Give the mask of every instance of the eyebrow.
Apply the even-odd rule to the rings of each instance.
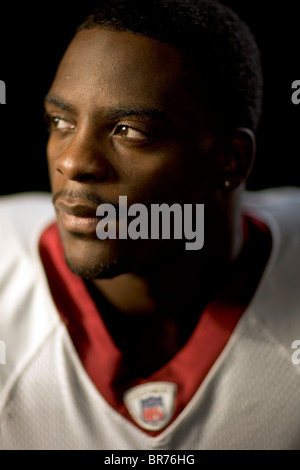
[[[101,108],[97,109],[96,114],[101,114],[106,116],[109,120],[114,120],[130,116],[145,116],[157,120],[168,122],[169,120],[165,112],[157,109],[151,108],[145,108],[133,106],[118,106],[120,107],[108,108]],[[55,95],[49,94],[45,96],[44,103],[47,104],[51,104],[58,108],[69,112],[77,115],[77,109],[76,107]]]
[[[56,95],[48,94],[44,99],[44,104],[49,104],[53,105],[58,108],[69,112],[76,113],[76,107],[68,103]]]

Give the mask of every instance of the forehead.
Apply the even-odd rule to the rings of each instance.
[[[111,105],[117,104],[121,101],[133,99],[143,102],[143,105],[155,101],[161,102],[165,100],[170,101],[175,93],[179,99],[178,92],[185,94],[185,89],[182,83],[182,58],[180,52],[172,46],[138,35],[131,33],[115,31],[99,28],[85,30],[78,33],[71,42],[58,68],[52,87],[52,91],[63,92],[72,99],[81,98],[83,91],[85,99],[94,101],[105,96],[109,100]]]

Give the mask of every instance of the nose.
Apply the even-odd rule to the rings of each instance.
[[[79,182],[94,183],[100,182],[106,180],[108,173],[108,163],[101,149],[100,142],[95,142],[92,136],[82,135],[75,135],[64,149],[56,160],[55,165],[55,170],[70,180]]]

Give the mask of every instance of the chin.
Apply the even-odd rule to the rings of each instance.
[[[74,261],[69,257],[66,256],[66,262],[69,268],[73,273],[82,278],[87,280],[106,279],[112,278],[118,276],[127,272],[130,270],[128,263],[115,259],[115,260],[91,263]]]
[[[111,278],[130,271],[131,264],[129,260],[133,258],[128,253],[128,247],[125,243],[120,244],[117,240],[109,240],[101,241],[98,239],[91,240],[77,237],[62,237],[65,259],[68,266],[71,271],[78,276],[87,280],[104,279]]]

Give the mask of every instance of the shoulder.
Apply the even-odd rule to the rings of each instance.
[[[265,222],[272,234],[272,252],[259,286],[249,309],[251,314],[280,344],[290,354],[292,342],[296,339],[300,339],[300,292],[299,288],[300,268],[300,188],[282,187],[244,194],[244,210]]]
[[[290,229],[300,230],[300,187],[279,187],[277,188],[273,188],[256,191],[246,191],[243,196],[242,202],[245,209],[263,214],[270,215],[280,226],[283,231],[288,233]]]
[[[0,197],[0,238],[2,236],[2,241],[1,245],[6,245],[8,233],[14,233],[14,238],[17,238],[19,242],[26,246],[30,241],[31,236],[39,226],[46,224],[55,217],[54,210],[51,201],[51,195],[48,193],[44,193],[23,193],[4,196]]]
[[[273,252],[277,250],[277,261],[284,258],[289,259],[289,254],[300,257],[300,188],[292,187],[280,187],[267,189],[255,192],[245,192],[243,199],[243,203],[244,211],[264,221],[271,231],[273,240]],[[291,260],[295,266],[295,260]]]
[[[5,280],[10,279],[12,273],[24,265],[31,265],[28,269],[28,278],[32,271],[34,255],[37,253],[37,244],[40,234],[43,230],[54,218],[54,211],[52,207],[50,195],[43,193],[26,193],[0,197],[0,286]]]
[[[12,378],[17,376],[57,323],[57,315],[48,286],[47,281],[38,253],[38,242],[40,234],[44,229],[54,218],[50,194],[19,194],[19,195],[0,197],[0,337],[2,349],[5,345],[6,354],[5,365],[0,365],[0,408],[6,386],[11,383]]]
[[[50,204],[51,206],[51,194],[46,192],[26,192],[24,193],[19,193],[7,195],[2,195],[0,198],[0,210],[3,212],[9,212],[13,215],[15,211],[21,210],[29,211],[33,207],[38,209],[39,208],[43,209]]]

